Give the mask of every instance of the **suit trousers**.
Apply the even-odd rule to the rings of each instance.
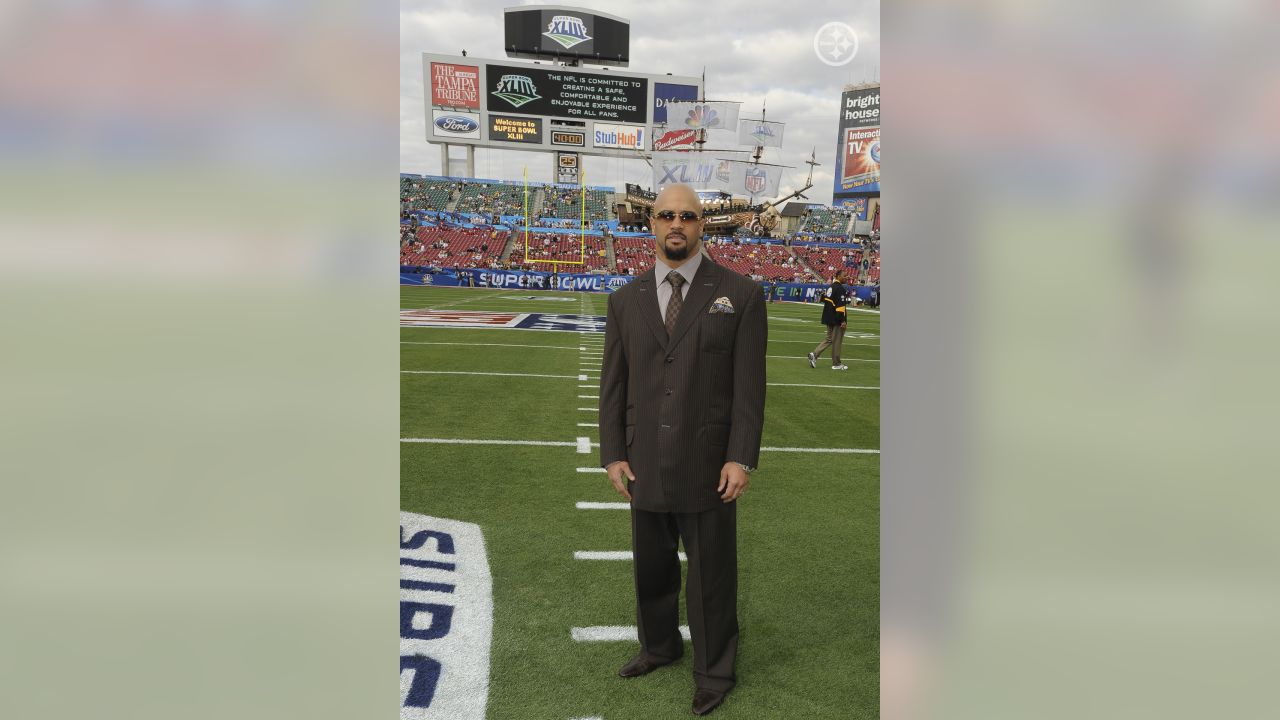
[[[736,685],[735,666],[739,631],[736,613],[737,587],[736,530],[736,505],[736,501],[711,510],[695,513],[669,513],[632,510],[633,549],[638,629],[642,656],[658,664],[673,662],[683,654],[683,642],[678,628],[681,574],[677,542],[682,538],[688,560],[686,607],[694,655],[694,678],[697,687],[726,693]]]
[[[832,355],[833,365],[840,365],[841,346],[846,329],[844,325],[838,325],[834,326],[829,326],[826,337],[823,342],[816,347],[813,353],[816,357],[820,357],[827,347],[832,347]]]

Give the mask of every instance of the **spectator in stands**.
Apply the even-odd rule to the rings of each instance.
[[[837,274],[828,290],[824,292],[822,299],[823,309],[821,321],[827,328],[826,338],[807,356],[811,368],[816,368],[816,360],[828,347],[832,348],[833,370],[847,370],[848,366],[841,362],[841,347],[846,328],[847,318],[846,306],[850,303],[850,294],[843,284],[841,275]]]

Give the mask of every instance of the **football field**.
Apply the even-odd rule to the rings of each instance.
[[[624,638],[635,622],[628,511],[598,466],[597,409],[603,334],[600,323],[606,311],[606,294],[401,286],[401,511],[479,525],[491,573],[493,617],[486,718],[506,720],[631,720],[691,717],[692,646],[678,662],[642,678],[621,680],[615,672],[638,651],[638,643]],[[880,315],[852,311],[842,354],[848,371],[832,371],[829,351],[812,370],[804,356],[823,336],[818,305],[769,304],[766,415],[759,468],[738,508],[740,638],[736,687],[714,717],[764,720],[878,717]],[[405,327],[406,310],[430,308],[426,323],[490,323],[490,327]],[[555,330],[502,328],[527,313],[521,324]]]

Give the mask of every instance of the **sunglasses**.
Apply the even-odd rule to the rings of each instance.
[[[655,214],[655,217],[666,222],[671,222],[678,216],[674,211],[666,210]],[[690,222],[700,219],[700,215],[691,211],[684,211],[678,214],[681,221]]]

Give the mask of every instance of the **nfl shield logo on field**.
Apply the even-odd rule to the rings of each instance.
[[[765,189],[767,176],[765,171],[755,168],[747,168],[745,178],[745,189],[752,194],[756,194],[761,192]]]

